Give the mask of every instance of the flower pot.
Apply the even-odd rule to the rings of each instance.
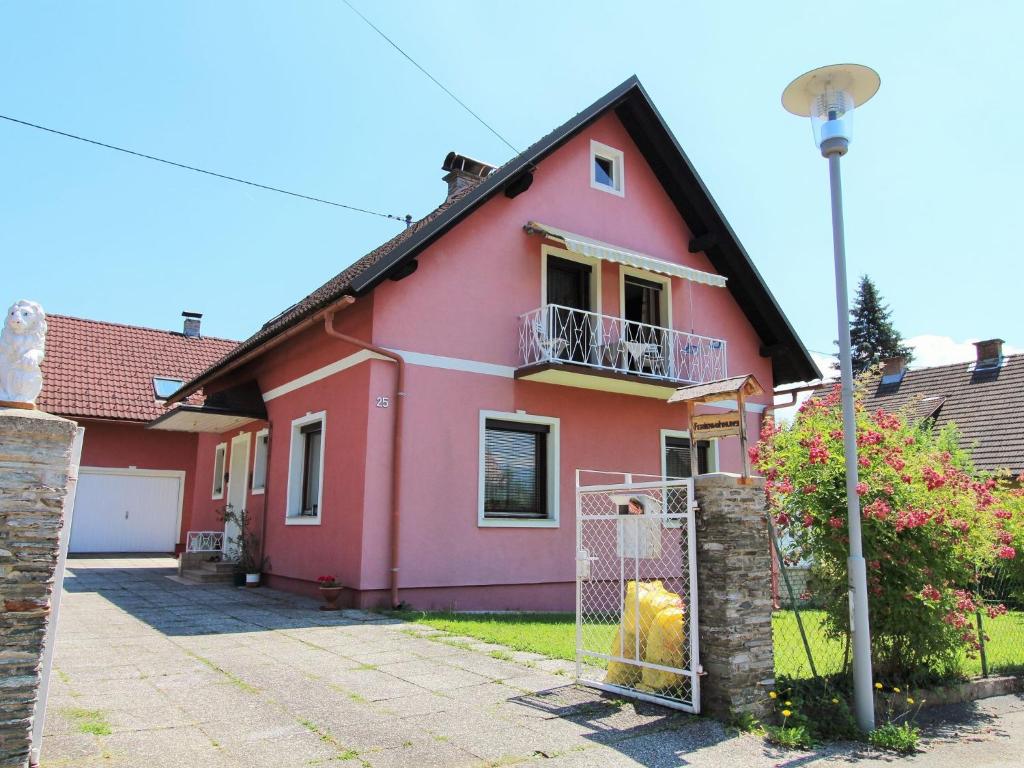
[[[260,579],[261,575],[259,571],[254,573],[245,573],[245,586],[250,588],[254,588],[260,586]]]
[[[233,585],[236,587],[241,587],[245,585],[246,575],[242,572],[236,571],[232,573],[233,581]]]
[[[320,607],[320,611],[335,611],[340,610],[340,606],[336,605],[343,588],[339,586],[320,586],[320,593],[326,603]]]

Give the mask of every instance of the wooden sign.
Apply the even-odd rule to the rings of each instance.
[[[694,439],[705,439],[736,436],[741,435],[741,419],[738,411],[730,411],[718,414],[693,415],[691,422],[691,433]]]

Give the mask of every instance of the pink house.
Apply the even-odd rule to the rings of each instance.
[[[217,408],[185,405],[157,419],[150,428],[199,432],[192,529],[218,529],[215,510],[229,501],[256,514],[271,564],[265,577],[272,586],[309,592],[323,573],[337,576],[351,605],[377,606],[400,602],[419,608],[570,609],[574,600],[575,471],[579,468],[686,476],[690,444],[683,409],[665,402],[680,385],[751,373],[769,393],[778,384],[815,378],[817,370],[744,250],[639,82],[632,78],[498,169],[451,152],[443,163],[449,194],[439,207],[279,315],[182,389],[175,398],[203,388]],[[741,463],[736,439],[697,445],[701,469],[738,471]],[[769,394],[747,405],[746,420],[756,435]],[[260,394],[266,417],[253,419],[253,394]]]

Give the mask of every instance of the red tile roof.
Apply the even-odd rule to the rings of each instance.
[[[181,333],[57,315],[47,315],[48,329],[43,365],[44,387],[36,403],[42,410],[68,417],[86,417],[146,422],[166,412],[163,403],[155,398],[152,378],[161,377],[188,381],[232,350],[238,342],[209,337],[189,338]],[[202,395],[193,395],[187,402],[202,403]]]

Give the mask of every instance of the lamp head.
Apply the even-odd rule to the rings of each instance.
[[[872,98],[880,86],[880,78],[874,70],[866,66],[854,64],[839,64],[818,68],[802,75],[789,84],[783,93],[782,102],[785,109],[793,114],[811,118],[815,142],[825,156],[845,153],[852,138],[852,121],[854,109]]]

